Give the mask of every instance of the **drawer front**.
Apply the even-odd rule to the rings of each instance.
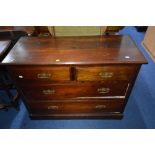
[[[123,101],[122,99],[112,100],[109,99],[105,100],[97,100],[91,101],[93,100],[87,101],[89,100],[85,101],[67,101],[49,102],[32,102],[28,103],[29,105],[29,109],[31,113],[36,114],[67,114],[84,113],[96,113],[113,112],[121,112],[123,105]]]
[[[77,73],[76,77],[78,81],[94,81],[111,80],[127,80],[129,81],[134,75],[137,68],[134,66],[135,67],[121,66],[113,66],[115,67],[110,66],[107,66],[103,67],[77,67],[76,69]]]
[[[9,69],[17,81],[20,82],[26,81],[28,80],[37,82],[36,81],[40,82],[43,81],[67,81],[65,80],[69,81],[70,79],[70,71],[69,67],[51,67],[49,66],[45,67],[47,66],[41,67],[35,67],[31,66],[29,67],[25,66],[27,67],[22,66],[24,67],[18,66],[20,67],[13,67],[9,68]]]
[[[78,84],[62,84],[56,85],[52,84],[46,85],[40,85],[22,86],[21,88],[26,99],[29,100],[50,100],[57,99],[55,100],[70,98],[81,98],[97,97],[116,96],[125,96],[126,91],[127,89],[127,85],[129,85],[125,82],[106,82],[104,83],[97,83],[99,84],[93,83],[95,84],[90,83],[88,84],[84,83]]]

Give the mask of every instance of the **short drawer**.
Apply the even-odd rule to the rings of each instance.
[[[67,114],[84,113],[96,113],[113,112],[121,112],[122,110],[123,105],[123,101],[122,99],[112,100],[108,99],[106,100],[96,100],[78,101],[74,100],[70,101],[66,101],[48,102],[30,102],[28,103],[30,112],[34,114]]]
[[[129,81],[133,76],[134,78],[135,72],[136,74],[137,67],[133,66],[132,67],[128,66],[104,66],[102,67],[77,67],[76,70],[76,77],[78,81],[94,81],[111,80],[127,80]]]
[[[21,86],[21,88],[26,99],[29,100],[50,100],[57,99],[55,100],[70,98],[89,98],[98,97],[121,96],[125,96],[127,89],[128,83],[124,82],[120,82],[114,81],[116,82],[111,82],[93,83],[87,83],[69,84],[54,84],[42,85],[29,85]]]
[[[69,67],[58,67],[42,66],[38,67],[30,66],[18,66],[16,67],[10,67],[9,70],[12,74],[15,79],[19,82],[27,81],[28,80],[33,81],[37,82],[36,81],[40,82],[41,81],[69,81],[70,79],[70,71]]]

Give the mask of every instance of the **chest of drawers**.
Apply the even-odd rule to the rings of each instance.
[[[69,37],[47,38],[34,38],[36,37],[28,38],[24,37],[20,39],[1,64],[2,66],[6,67],[19,91],[23,99],[31,118],[34,119],[83,119],[122,118],[124,109],[139,71],[141,65],[147,63],[147,62],[143,56],[139,51],[129,36],[92,36],[90,37]]]

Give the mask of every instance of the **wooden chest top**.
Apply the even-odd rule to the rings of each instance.
[[[23,37],[20,39],[2,62],[1,64],[16,65],[78,65],[91,65],[96,64],[94,65],[115,64],[124,64],[128,63],[133,64],[142,64],[147,62],[134,43],[129,36],[122,36],[119,35],[115,36],[100,36],[78,37],[65,37],[49,38],[27,37]]]

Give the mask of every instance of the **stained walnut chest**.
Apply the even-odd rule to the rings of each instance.
[[[78,37],[39,38],[35,37],[24,37],[20,39],[6,57],[1,64],[6,67],[11,76],[23,99],[31,118],[34,119],[83,119],[122,118],[124,109],[140,68],[142,64],[146,64],[147,62],[135,45],[129,36],[121,36],[100,36]]]

